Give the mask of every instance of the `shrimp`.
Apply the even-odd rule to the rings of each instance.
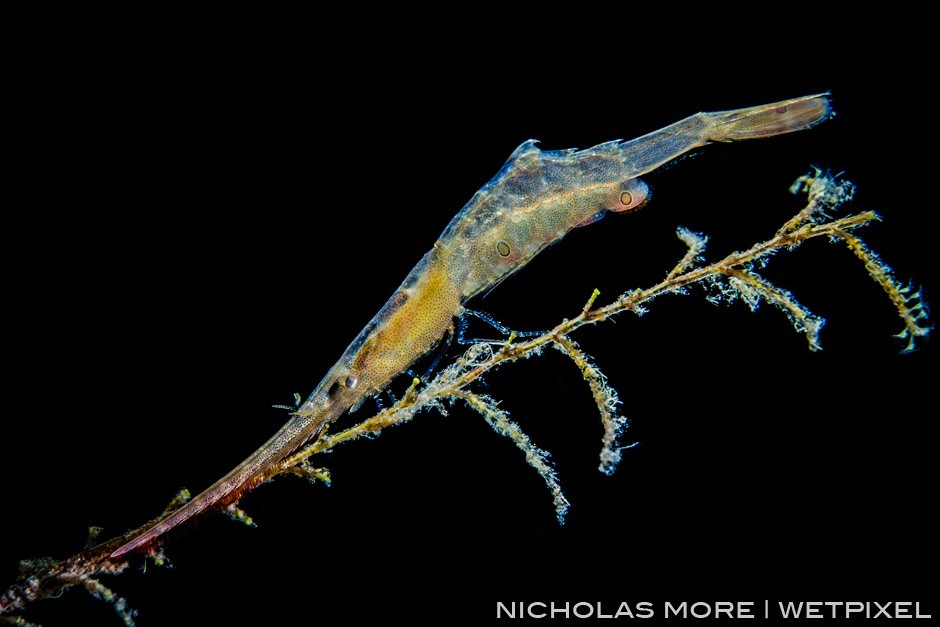
[[[203,511],[235,503],[247,491],[278,473],[285,459],[345,413],[386,388],[392,380],[428,352],[453,328],[453,320],[462,314],[464,302],[493,287],[573,229],[598,221],[607,211],[628,212],[645,204],[650,190],[639,177],[693,149],[712,142],[768,137],[809,128],[831,117],[828,94],[818,94],[755,107],[712,113],[699,113],[631,141],[611,141],[583,150],[541,151],[533,139],[520,144],[494,178],[476,192],[374,318],[363,329],[287,423],[252,455],[198,496],[162,518],[111,554],[115,558],[154,543],[166,532]]]

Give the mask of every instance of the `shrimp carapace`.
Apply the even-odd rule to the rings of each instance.
[[[767,137],[809,128],[827,119],[831,113],[827,95],[819,94],[756,107],[713,113],[700,113],[631,141],[612,141],[583,150],[541,151],[532,139],[521,144],[498,173],[472,197],[374,318],[370,321],[288,422],[264,445],[215,484],[113,552],[113,558],[153,543],[169,530],[206,509],[232,504],[247,490],[278,473],[287,457],[321,432],[324,426],[379,392],[440,341],[467,300],[502,281],[572,229],[594,223],[608,211],[627,212],[644,205],[649,195],[648,187],[639,177],[693,149],[711,142]]]

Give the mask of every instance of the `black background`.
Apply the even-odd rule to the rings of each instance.
[[[729,110],[831,89],[836,118],[810,131],[763,141],[713,146],[647,177],[653,198],[643,211],[579,229],[474,305],[516,329],[544,329],[577,312],[594,287],[606,303],[625,290],[658,282],[685,249],[673,234],[678,225],[709,234],[711,260],[769,236],[802,205],[786,188],[813,165],[844,172],[860,189],[845,211],[878,210],[885,220],[861,233],[891,266],[935,294],[934,101],[929,97],[928,44],[916,23],[871,16],[848,32],[840,19],[799,22],[779,33],[703,21],[694,37],[656,23],[640,28],[609,16],[585,27],[496,28],[486,19],[471,27],[396,28],[299,16],[128,17],[112,28],[92,16],[59,15],[22,24],[29,33],[13,57],[10,184],[5,213],[5,389],[0,467],[4,480],[0,583],[12,581],[20,558],[74,553],[90,524],[115,534],[155,516],[181,486],[198,492],[242,460],[282,424],[294,391],[306,395],[469,198],[524,139],[537,138],[549,150],[641,135],[698,111]],[[813,353],[777,310],[709,305],[701,292],[658,300],[645,317],[624,316],[576,335],[619,391],[632,426],[624,442],[638,441],[612,478],[596,472],[601,429],[588,390],[571,364],[555,353],[504,368],[485,383],[540,447],[550,450],[572,507],[565,526],[556,525],[549,492],[518,450],[462,406],[342,447],[325,460],[335,479],[330,489],[287,478],[264,485],[241,503],[260,525],[252,530],[215,516],[174,533],[166,550],[176,566],[105,580],[140,611],[139,624],[336,624],[352,618],[481,623],[493,619],[496,601],[654,601],[775,600],[918,600],[936,611],[936,560],[935,345],[901,357],[893,307],[846,248],[817,241],[775,259],[765,273],[826,319],[821,353]],[[107,607],[73,591],[35,607],[30,617],[49,625],[119,624]]]

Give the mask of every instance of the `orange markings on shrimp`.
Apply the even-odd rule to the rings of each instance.
[[[441,340],[467,300],[502,281],[572,229],[595,222],[608,211],[625,211],[643,204],[650,192],[640,177],[688,151],[711,142],[766,137],[806,129],[830,118],[831,111],[826,93],[756,107],[711,113],[699,113],[659,130],[629,141],[612,141],[583,150],[541,151],[532,139],[521,144],[498,173],[471,198],[375,317],[368,323],[288,422],[252,455],[194,499],[171,512],[112,553],[113,558],[151,545],[168,531],[206,509],[222,509],[236,502],[245,492],[281,471],[281,462],[343,414],[378,393]]]

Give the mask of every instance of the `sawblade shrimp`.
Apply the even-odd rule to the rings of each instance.
[[[278,473],[284,460],[342,415],[383,390],[397,377],[438,344],[452,328],[470,298],[492,288],[573,229],[593,223],[609,212],[629,212],[644,205],[650,189],[639,177],[693,149],[709,143],[768,137],[807,129],[830,118],[831,111],[827,94],[817,94],[750,108],[695,114],[671,125],[630,141],[611,141],[583,150],[542,151],[532,139],[520,145],[493,179],[476,192],[373,319],[363,329],[285,425],[253,454],[198,496],[162,518],[112,553],[113,558],[152,545],[171,529],[207,509],[232,505],[248,490]]]

